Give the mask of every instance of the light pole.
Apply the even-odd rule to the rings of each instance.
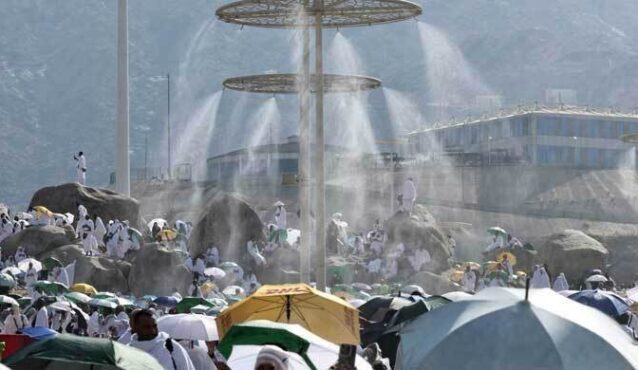
[[[170,74],[166,74],[167,84],[167,134],[168,168],[168,179],[170,180],[172,176],[171,175],[171,124],[170,105],[171,107],[170,100],[171,93],[170,89],[171,85],[170,84]]]
[[[115,187],[117,192],[130,196],[130,162],[129,149],[130,145],[129,138],[129,113],[128,68],[128,29],[127,0],[118,0],[118,16],[117,21],[118,35],[117,42],[118,46],[117,69],[117,137],[116,160],[116,180]]]

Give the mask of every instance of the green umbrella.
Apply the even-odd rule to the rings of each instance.
[[[192,307],[199,305],[203,305],[209,307],[215,307],[215,304],[203,298],[197,297],[185,297],[177,304],[176,309],[177,313],[188,313]]]
[[[14,278],[10,275],[6,273],[2,273],[1,275],[0,273],[0,287],[13,288],[17,285]]]
[[[115,309],[118,305],[117,303],[104,299],[94,298],[88,302],[89,305],[104,308]]]
[[[19,305],[21,309],[23,309],[30,305],[32,302],[32,298],[30,297],[24,297],[17,300]]]
[[[143,234],[138,230],[134,228],[129,227],[128,230],[128,234],[131,240],[136,241],[139,243],[142,243],[143,239]]]
[[[19,306],[19,302],[14,299],[8,296],[4,295],[0,295],[0,305],[6,305]]]
[[[48,257],[43,260],[43,264],[46,270],[51,271],[55,267],[64,267],[64,265],[61,261],[54,257]]]
[[[229,331],[224,335],[223,339],[219,344],[219,350],[226,358],[230,358],[233,351],[233,346],[256,345],[275,345],[289,352],[297,353],[311,369],[328,369],[338,359],[339,346],[328,341],[316,335],[297,324],[287,324],[263,320],[255,320],[233,325]],[[357,356],[355,368],[366,368],[363,359]]]
[[[45,340],[34,342],[8,358],[5,363],[13,369],[19,370],[57,368],[69,370],[156,370],[164,370],[163,366],[159,364],[155,358],[143,351],[107,339],[83,337],[65,334],[60,334]]]
[[[90,297],[85,294],[78,292],[71,292],[64,294],[64,297],[73,302],[77,304],[79,303],[86,304],[91,300],[91,297]]]
[[[111,298],[115,298],[117,297],[114,293],[108,292],[99,292],[93,296],[93,298],[104,299]]]
[[[45,293],[55,295],[70,292],[67,286],[63,284],[58,282],[54,282],[43,280],[34,282],[31,286],[40,290]]]
[[[240,266],[237,263],[228,261],[220,264],[218,267],[224,270],[225,270],[237,268]]]
[[[131,307],[135,306],[135,303],[132,301],[126,298],[122,297],[116,297],[112,298],[106,298],[106,300],[116,303],[119,306],[127,307]]]

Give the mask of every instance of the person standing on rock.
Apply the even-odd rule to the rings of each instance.
[[[275,217],[275,223],[277,227],[277,241],[280,247],[287,239],[287,221],[286,210],[284,207],[284,202],[279,201],[274,204],[276,208]]]
[[[553,290],[557,292],[567,290],[569,290],[569,285],[565,276],[564,273],[561,272],[557,278],[555,280],[553,284]]]
[[[25,275],[25,283],[29,292],[30,295],[33,295],[33,285],[37,280],[38,273],[34,266],[32,262],[29,262],[28,268]]]
[[[95,221],[95,232],[94,232],[98,245],[104,247],[105,245],[104,241],[104,237],[107,233],[107,230],[104,223],[102,219],[98,216]]]
[[[97,241],[94,235],[95,226],[92,220],[86,214],[84,222],[81,223],[81,237],[82,243],[86,256],[92,256],[95,248],[97,250]]]
[[[471,270],[471,266],[467,265],[461,281],[462,283],[463,288],[465,292],[470,293],[474,292],[476,288],[476,274]]]
[[[76,157],[76,155],[72,156],[76,162],[76,166],[77,182],[82,185],[86,185],[86,170],[87,172],[86,163],[86,159],[83,152],[81,150]]]
[[[122,224],[118,236],[118,241],[117,254],[118,258],[122,259],[130,248],[132,243],[131,242],[129,232],[129,224],[127,220],[122,222]]]
[[[403,211],[410,215],[411,215],[413,208],[415,202],[417,197],[416,188],[412,177],[408,177],[408,178],[403,185],[402,190]]]
[[[117,252],[119,241],[119,234],[121,226],[118,220],[112,221],[112,219],[109,223],[106,243],[107,253],[109,257],[117,257]]]

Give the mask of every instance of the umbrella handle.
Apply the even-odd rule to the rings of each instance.
[[[530,279],[529,275],[526,279],[525,296],[525,301],[529,301],[528,300],[530,285]]]

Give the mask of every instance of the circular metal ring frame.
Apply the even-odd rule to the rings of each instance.
[[[262,75],[256,75],[236,77],[226,79],[223,83],[224,87],[230,89],[238,91],[259,93],[282,94],[295,94],[300,92],[301,80],[301,75],[295,74],[264,74]],[[324,74],[324,93],[342,93],[368,91],[381,87],[381,81],[372,77],[351,75]],[[310,74],[310,93],[316,93],[316,75]]]
[[[310,1],[305,7],[297,0],[241,0],[223,6],[217,9],[216,14],[218,18],[226,22],[250,26],[273,28],[290,28],[308,26],[314,26],[317,13],[321,15],[322,27],[327,28],[351,27],[396,22],[417,17],[422,13],[422,8],[417,4],[404,0],[323,0],[323,7],[319,10],[315,7],[314,1]]]

